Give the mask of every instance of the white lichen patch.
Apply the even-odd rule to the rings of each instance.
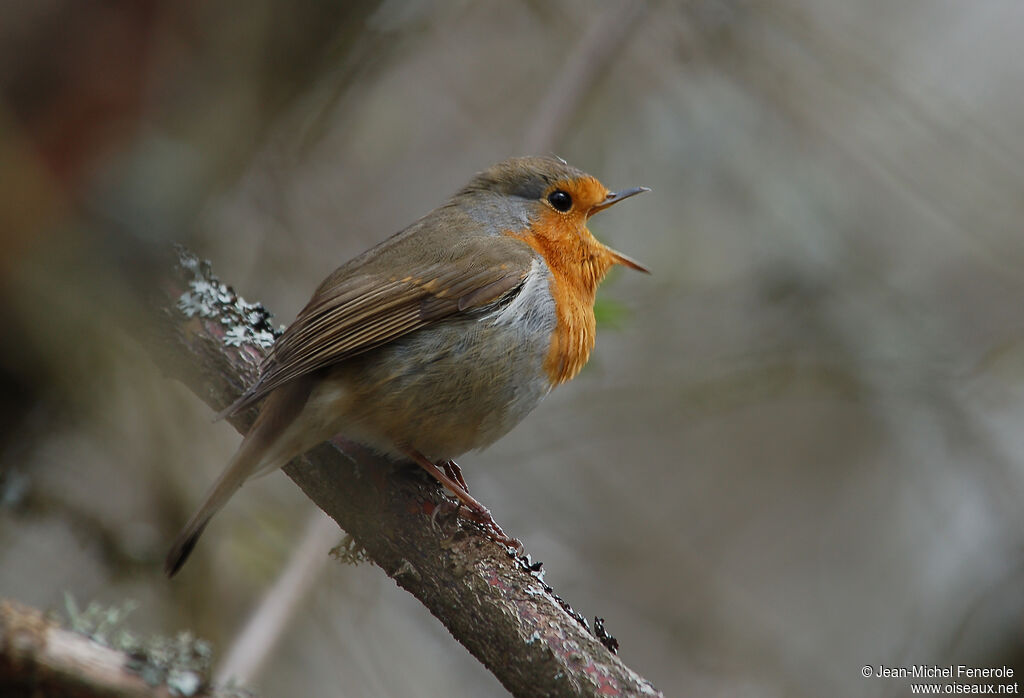
[[[89,603],[84,609],[80,608],[69,593],[65,593],[65,610],[70,628],[103,646],[125,653],[128,657],[126,668],[139,676],[150,686],[167,685],[172,695],[193,696],[204,686],[204,676],[209,675],[212,662],[212,649],[209,643],[183,631],[174,637],[159,636],[139,637],[123,626],[127,617],[138,604],[129,600],[118,606],[106,607],[94,602]]]
[[[284,328],[275,328],[271,323],[272,314],[259,303],[251,303],[236,294],[231,287],[222,283],[213,274],[208,262],[200,260],[183,248],[179,248],[179,265],[194,277],[188,281],[188,289],[178,298],[177,307],[187,317],[199,317],[215,319],[227,328],[223,340],[227,346],[237,347],[250,345],[265,349],[270,347]]]
[[[224,339],[224,343],[229,346],[240,346],[246,342],[248,337],[247,327],[243,326],[235,326],[229,328],[225,334]]]
[[[184,670],[169,670],[166,680],[167,687],[174,693],[183,696],[191,696],[196,694],[201,687],[202,683],[201,677],[196,672]]]

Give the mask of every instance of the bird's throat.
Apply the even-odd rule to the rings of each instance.
[[[543,257],[551,274],[551,293],[555,303],[557,322],[544,363],[544,369],[553,387],[565,382],[576,376],[586,363],[595,344],[596,328],[594,305],[597,287],[614,261],[605,247],[584,228],[581,233],[555,239],[529,230],[524,233],[509,233],[525,242]]]

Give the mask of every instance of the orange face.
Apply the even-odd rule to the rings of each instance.
[[[521,239],[543,256],[552,274],[552,290],[559,322],[544,367],[554,386],[575,376],[586,362],[595,341],[595,321],[593,308],[597,287],[612,265],[619,264],[643,271],[648,271],[636,262],[599,242],[586,227],[587,219],[593,214],[645,189],[641,188],[617,194],[611,193],[594,177],[584,176],[557,182],[549,187],[544,196],[539,214],[525,233],[509,233]]]
[[[533,228],[535,234],[555,240],[561,240],[563,245],[572,246],[573,237],[578,236],[584,249],[579,252],[581,258],[596,255],[608,258],[601,275],[613,264],[620,264],[642,271],[648,271],[642,265],[597,241],[585,226],[590,216],[647,189],[641,187],[617,193],[611,192],[594,177],[586,175],[581,177],[560,181],[549,187],[543,201],[545,207]]]

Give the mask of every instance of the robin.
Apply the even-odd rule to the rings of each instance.
[[[645,190],[645,186],[612,193],[593,177],[556,158],[511,158],[478,174],[448,202],[333,272],[270,350],[258,379],[221,416],[232,415],[263,400],[262,410],[241,445],[173,544],[164,567],[170,577],[181,568],[210,519],[248,478],[276,469],[338,433],[389,457],[411,459],[443,484],[499,541],[510,542],[483,506],[469,494],[454,458],[493,443],[520,422],[555,387],[573,378],[587,361],[595,342],[594,302],[597,286],[615,263],[646,272],[639,263],[597,241],[586,226],[592,215]]]

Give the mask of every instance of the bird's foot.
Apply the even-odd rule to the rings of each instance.
[[[521,541],[505,533],[497,523],[487,508],[470,495],[459,467],[452,460],[446,460],[441,464],[444,471],[417,451],[411,449],[407,452],[411,459],[448,489],[463,506],[456,509],[456,515],[481,525],[492,540],[516,550],[517,554],[522,554],[524,547]],[[439,509],[435,509],[435,513],[431,517],[432,523],[436,523],[435,517]]]

